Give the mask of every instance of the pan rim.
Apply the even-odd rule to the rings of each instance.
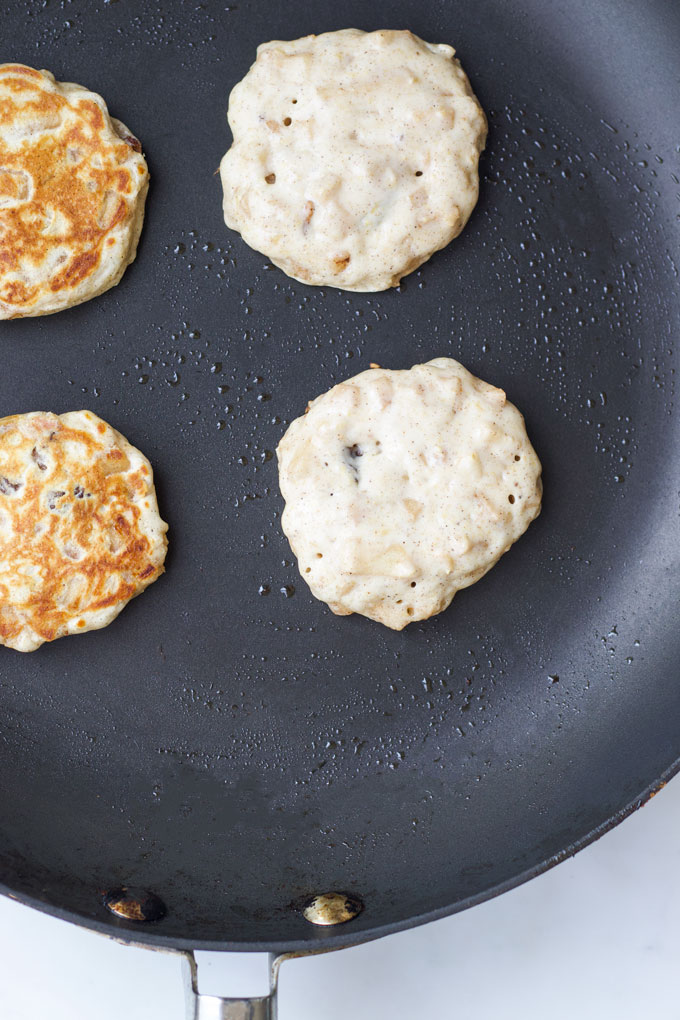
[[[622,808],[563,849],[514,876],[484,890],[450,904],[409,917],[373,927],[354,934],[348,931],[335,933],[325,928],[323,937],[274,941],[238,941],[223,939],[192,939],[162,935],[152,930],[132,929],[129,922],[101,920],[40,900],[29,894],[17,892],[0,881],[0,895],[45,914],[126,945],[152,950],[171,952],[207,951],[212,952],[263,952],[277,954],[293,953],[303,955],[349,948],[454,915],[502,895],[545,873],[595,842],[649,802],[680,770],[680,755],[662,774]]]

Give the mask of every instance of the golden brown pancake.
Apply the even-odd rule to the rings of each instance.
[[[117,284],[128,264],[134,259],[144,214],[144,202],[148,186],[148,169],[138,141],[124,125],[110,117],[104,99],[76,84],[56,82],[51,73],[12,63],[0,65],[0,319],[49,314],[82,302]]]
[[[56,415],[45,411],[0,418],[0,643],[25,652],[61,636],[103,627],[111,622],[131,599],[161,575],[167,547],[167,526],[159,516],[151,465],[123,436],[89,410]]]

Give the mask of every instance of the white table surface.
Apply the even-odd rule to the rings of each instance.
[[[622,825],[574,858],[520,888],[465,913],[350,950],[288,962],[281,970],[279,1020],[418,1020],[438,1016],[457,1020],[680,1020],[680,779],[675,780]],[[0,1019],[10,1020],[184,1020],[180,964],[175,956],[126,947],[0,897]],[[234,981],[247,979],[239,957],[200,954],[201,991],[242,994],[248,989],[234,987]]]

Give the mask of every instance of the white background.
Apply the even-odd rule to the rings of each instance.
[[[636,814],[581,854],[520,888],[462,914],[350,950],[285,963],[281,970],[279,1020],[424,1020],[429,1017],[474,1020],[680,1020],[680,779],[676,779]],[[125,947],[0,897],[0,1020],[185,1020],[179,960],[172,955]],[[229,995],[246,994],[247,971],[240,957],[200,954],[201,990]]]

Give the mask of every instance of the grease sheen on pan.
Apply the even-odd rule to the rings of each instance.
[[[88,300],[118,283],[127,265],[133,261],[143,221],[149,175],[139,142],[121,122],[110,117],[103,97],[72,83],[58,83],[50,72],[12,63],[0,64],[0,319],[50,314]]]
[[[380,291],[395,285],[456,236],[466,223],[478,198],[478,158],[486,140],[486,118],[450,45],[426,43],[408,31],[381,30],[369,33],[350,29],[285,42],[274,41],[258,46],[256,62],[230,95],[228,118],[235,141],[221,162],[225,220],[253,248],[262,252],[290,276],[308,284],[329,285],[351,291]]]
[[[404,371],[372,368],[340,384],[311,402],[305,415],[292,422],[278,446],[280,488],[286,504],[281,524],[311,592],[340,616],[357,612],[396,630],[446,609],[456,592],[481,578],[539,514],[541,503],[541,466],[527,435],[522,414],[508,401],[503,391],[476,378],[454,359],[440,358]]]
[[[108,424],[88,410],[57,415],[46,411],[20,414],[0,419],[0,643],[21,651],[32,651],[46,641],[107,626],[129,601],[163,573],[167,526],[159,516],[151,466],[146,457]]]

